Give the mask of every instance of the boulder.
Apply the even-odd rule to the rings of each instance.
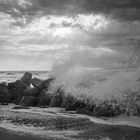
[[[66,111],[72,110],[76,110],[75,106],[74,105],[76,101],[76,99],[73,95],[69,94],[65,96],[61,105],[61,107],[66,109]]]
[[[39,93],[39,89],[35,87],[34,88],[28,87],[27,88],[23,90],[23,95],[26,96],[37,96]]]
[[[75,111],[77,111],[75,110],[81,108],[85,107],[85,103],[83,101],[76,99],[73,95],[69,94],[66,96],[65,97],[61,106],[63,109],[64,107],[66,111],[73,111],[71,110]]]
[[[19,95],[18,97],[12,100],[12,104],[13,103],[17,105],[19,104],[23,96]]]
[[[11,95],[12,95],[12,99],[14,103],[18,104],[19,103],[19,99],[23,96],[23,92],[27,87],[28,86],[21,81],[22,80],[17,80],[17,81],[12,83],[8,83],[8,90]]]
[[[48,91],[50,84],[54,79],[55,78],[50,78],[48,79],[43,81],[39,86],[39,87],[41,90],[44,89],[47,91]]]
[[[39,88],[41,90],[46,89],[44,90],[48,91],[48,89],[50,85],[50,84],[54,79],[55,78],[50,78],[46,80],[42,80],[37,78],[33,78],[31,81],[32,85],[35,87]]]
[[[46,91],[44,88],[39,94],[38,97],[39,98],[45,97]]]
[[[46,94],[45,95],[45,96],[40,98],[38,105],[39,107],[44,106],[49,106],[50,103],[52,98],[52,93],[48,93]]]
[[[102,117],[100,116],[105,117],[112,117],[116,115],[115,112],[117,111],[113,109],[112,105],[107,103],[108,102],[105,102],[100,104],[99,105],[94,107],[93,111],[93,115],[98,117]]]
[[[22,82],[28,86],[30,86],[32,77],[32,74],[27,72],[26,72],[21,79]]]
[[[76,109],[82,108],[86,107],[86,103],[85,105],[84,101],[80,100],[77,100],[74,105],[75,105]]]
[[[1,83],[0,86],[0,101],[2,104],[11,102],[11,95],[8,90],[6,83]]]
[[[54,107],[61,107],[62,101],[63,103],[64,94],[62,90],[61,89],[60,87],[55,94],[54,94],[52,98],[49,106]]]
[[[43,80],[37,78],[33,78],[32,80],[31,78],[31,83],[33,86],[39,88],[37,87],[41,87],[40,86],[43,81]]]
[[[21,99],[19,104],[22,106],[37,106],[39,99],[37,97],[29,96],[23,96],[22,99]]]
[[[80,108],[76,110],[77,115],[78,114],[82,114],[86,115],[93,116],[93,112],[90,111],[85,108]]]

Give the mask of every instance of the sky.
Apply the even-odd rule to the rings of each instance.
[[[68,64],[75,66],[76,65],[89,69],[108,68],[120,68],[138,67],[140,63],[140,0],[0,0],[0,70],[51,70],[52,67],[57,64],[62,64],[68,62]]]

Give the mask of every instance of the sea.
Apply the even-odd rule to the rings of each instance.
[[[13,82],[19,79],[23,76],[26,71],[0,71],[0,83],[3,82],[4,82],[8,83]],[[49,71],[28,71],[30,74],[31,72],[33,79],[34,77],[39,78],[43,80],[47,79],[49,75]]]

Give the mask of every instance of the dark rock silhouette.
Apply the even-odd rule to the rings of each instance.
[[[22,80],[17,80],[16,82],[10,83],[8,85],[8,89],[12,96],[13,103],[18,104],[23,95],[24,88],[25,90],[27,87],[28,86],[21,81]]]
[[[49,106],[50,103],[53,95],[52,93],[46,93],[44,97],[42,96],[39,101],[38,105],[39,107],[44,106]]]
[[[95,105],[93,109],[93,115],[99,117],[99,116],[108,117],[112,117],[118,115],[120,115],[122,112],[120,108],[118,107],[120,106],[114,106],[108,102],[107,101],[103,101],[105,102],[98,104],[100,105]]]
[[[17,105],[18,106],[15,106],[11,109],[30,109],[30,107]]]
[[[8,90],[11,95],[12,95],[12,99],[13,103],[18,104],[19,104],[19,102],[23,96],[23,92],[26,88],[30,86],[31,82],[32,74],[27,72],[26,72],[21,79],[22,80],[18,80],[14,82],[10,83],[8,83]]]
[[[76,107],[74,105],[76,101],[76,99],[73,95],[69,94],[65,96],[61,105],[61,107],[66,109],[66,111],[75,110],[76,110]]]
[[[44,81],[42,80],[37,78],[33,78],[32,80],[31,78],[31,83],[33,86],[38,88],[39,86],[40,88],[40,84]]]
[[[41,90],[38,96],[38,98],[45,97],[46,91],[44,88],[43,90]]]
[[[11,102],[12,96],[9,92],[7,87],[6,83],[1,83],[0,86],[0,103],[4,104],[7,103]]]
[[[90,111],[85,108],[80,108],[76,110],[76,113],[79,114],[83,114],[91,116],[94,116],[93,112]]]
[[[44,88],[47,92],[50,86],[50,84],[54,79],[55,78],[50,78],[46,80],[45,80],[42,82],[41,83],[39,86],[39,87],[42,91]]]
[[[39,95],[40,90],[38,88],[34,87],[35,88],[28,87],[27,88],[23,90],[23,95],[26,96],[35,96]]]
[[[22,82],[28,86],[30,86],[32,77],[32,74],[27,72],[26,72],[21,79]]]
[[[49,87],[50,85],[50,81],[51,83],[54,79],[55,78],[50,78],[46,80],[42,80],[37,78],[33,78],[31,81],[32,85],[35,87],[40,88],[38,89],[43,90],[45,88],[47,91]]]
[[[57,93],[53,94],[53,96],[51,100],[50,105],[52,107],[61,107],[62,101],[63,103],[64,94],[62,89],[60,88],[55,92]]]
[[[39,99],[37,97],[29,96],[23,96],[22,99],[21,99],[19,104],[23,106],[37,106]]]
[[[69,95],[66,95],[61,106],[61,107],[65,108],[66,111],[73,111],[71,110],[76,111],[76,109],[82,108],[86,106],[84,102],[80,100],[79,100],[72,95],[71,94],[67,94]]]

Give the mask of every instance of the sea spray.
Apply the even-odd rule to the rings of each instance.
[[[139,90],[139,87],[138,89],[140,82],[139,83],[140,72],[140,68],[136,69],[120,69],[116,70],[108,69],[104,69],[90,68],[78,66],[70,66],[66,64],[63,64],[55,66],[54,67],[51,74],[56,78],[55,82],[51,85],[54,87],[58,87],[62,86],[65,90],[67,92],[78,95],[80,94],[84,94],[88,96],[92,96],[98,98],[108,98],[112,96],[117,96],[112,94],[119,93],[124,90],[129,88],[135,90]]]

